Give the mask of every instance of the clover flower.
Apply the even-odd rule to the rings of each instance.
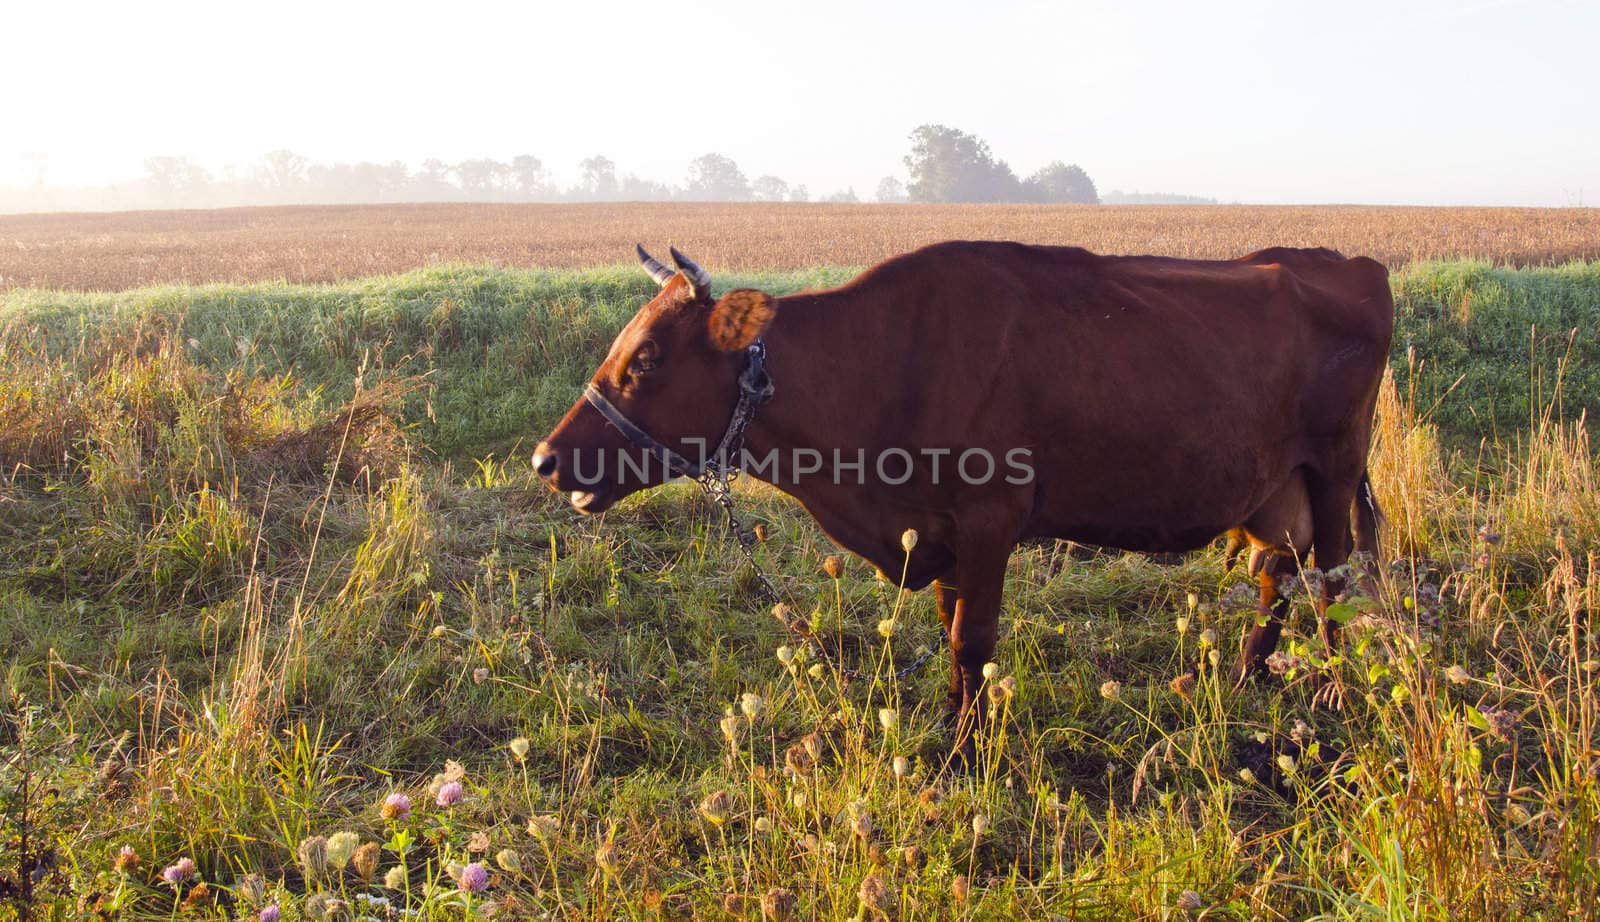
[[[464,892],[479,893],[488,888],[488,873],[483,864],[476,862],[465,865],[462,869],[457,883],[458,889]]]
[[[164,882],[175,888],[196,878],[197,874],[197,869],[194,861],[186,856],[179,859],[173,864],[163,869],[160,876]]]
[[[449,809],[460,803],[464,798],[464,789],[460,781],[448,781],[440,787],[436,796],[436,802],[439,807]]]
[[[398,792],[393,792],[386,796],[380,808],[380,813],[385,820],[396,821],[406,820],[411,814],[412,806],[410,798],[405,794]]]
[[[269,904],[261,909],[258,914],[259,922],[279,922],[281,915],[281,909],[275,904]]]

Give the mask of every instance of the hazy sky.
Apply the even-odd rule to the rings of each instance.
[[[903,175],[908,133],[921,122],[941,122],[979,135],[1022,176],[1054,158],[1082,164],[1100,188],[1210,195],[1225,201],[1600,205],[1600,3],[1595,0],[1356,0],[1342,3],[1184,2],[823,2],[773,5],[715,0],[537,3],[150,2],[82,3],[13,0],[0,13],[0,184],[32,181],[29,153],[45,153],[50,183],[79,184],[133,178],[149,154],[185,154],[219,173],[229,164],[246,169],[268,149],[289,148],[318,161],[460,159],[534,153],[563,185],[576,180],[579,159],[604,153],[624,172],[680,184],[690,159],[712,150],[733,157],[750,178],[771,172],[820,196],[849,185],[869,199],[880,176]]]

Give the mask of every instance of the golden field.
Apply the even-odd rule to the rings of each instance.
[[[1512,266],[1541,265],[1600,256],[1600,209],[1445,208],[1329,206],[1118,206],[619,203],[615,204],[441,204],[246,208],[197,211],[0,215],[0,288],[37,287],[111,291],[151,284],[254,281],[327,282],[399,272],[442,262],[575,268],[629,261],[635,240],[660,249],[674,243],[713,270],[783,270],[825,265],[864,265],[924,244],[946,239],[975,238],[1075,245],[1106,253],[1148,253],[1201,258],[1231,258],[1268,245],[1324,246],[1377,258],[1392,266],[1430,257],[1474,257]]]

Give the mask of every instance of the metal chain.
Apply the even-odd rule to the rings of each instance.
[[[787,604],[752,552],[759,537],[741,522],[737,516],[732,495],[732,483],[738,472],[737,466],[711,465],[695,480],[702,488],[724,511],[728,527],[735,537],[737,546],[754,571],[763,594],[774,604],[774,616],[804,644],[811,646],[832,669],[850,681],[901,681],[924,667],[942,647],[945,639],[942,632],[936,645],[925,648],[908,664],[885,676],[847,666],[829,652],[824,644],[797,618],[787,617],[777,606]],[[736,441],[742,442],[742,431]]]

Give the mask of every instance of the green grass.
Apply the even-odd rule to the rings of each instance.
[[[1214,551],[1173,566],[1048,542],[1021,547],[1012,559],[997,670],[1018,684],[996,707],[982,772],[941,775],[943,663],[901,681],[848,685],[777,625],[712,506],[684,483],[633,498],[598,520],[578,519],[529,476],[526,448],[559,415],[650,284],[633,269],[551,274],[454,267],[331,287],[229,286],[92,295],[13,291],[0,296],[0,626],[6,718],[0,725],[0,917],[29,901],[35,916],[214,917],[279,904],[286,919],[331,915],[327,900],[377,896],[443,920],[493,905],[512,918],[755,917],[793,898],[795,918],[1553,918],[1590,913],[1600,892],[1599,651],[1588,630],[1600,537],[1600,490],[1580,416],[1600,393],[1591,338],[1580,332],[1556,391],[1568,330],[1600,323],[1600,271],[1591,265],[1517,271],[1456,263],[1420,265],[1398,275],[1397,387],[1385,394],[1373,467],[1391,518],[1386,547],[1404,551],[1337,656],[1321,648],[1302,601],[1283,649],[1295,658],[1285,680],[1231,694],[1214,677],[1251,619]],[[931,598],[900,596],[852,560],[836,582],[821,567],[831,548],[801,510],[771,490],[745,489],[741,506],[768,526],[761,557],[783,577],[792,608],[843,641],[849,663],[903,662],[938,635]],[[369,882],[364,858],[330,870],[317,845],[341,830],[380,846]],[[723,280],[781,291],[849,276],[829,270]],[[468,901],[450,871],[476,860],[489,865],[489,889]],[[208,887],[166,887],[160,869],[189,856]],[[385,819],[378,804],[393,790],[411,795],[412,816]],[[433,795],[459,773],[466,799],[443,809]],[[1314,706],[1315,678],[1343,694],[1343,707]]]

